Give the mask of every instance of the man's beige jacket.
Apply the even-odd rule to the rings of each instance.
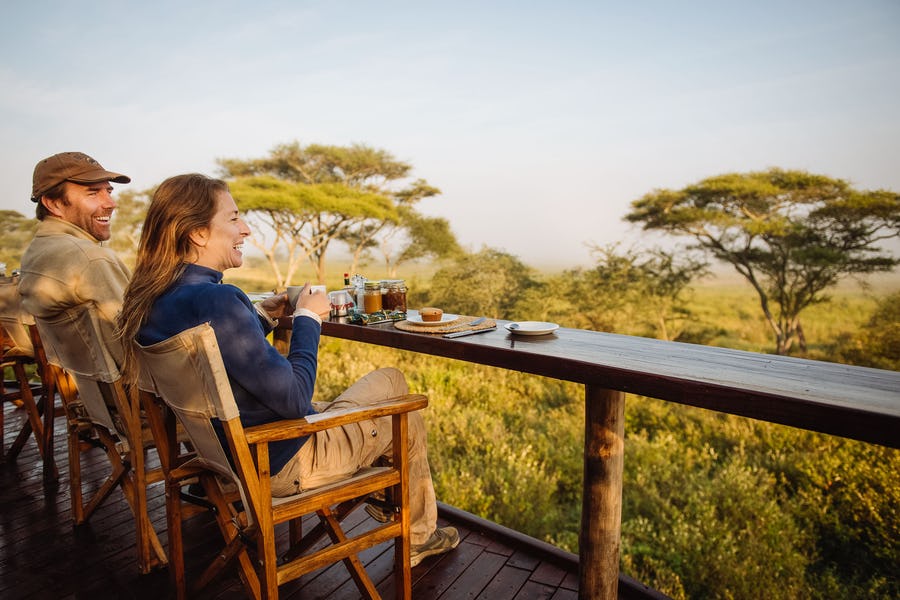
[[[69,309],[89,303],[95,306],[106,345],[120,366],[122,359],[122,345],[114,336],[117,315],[121,309],[123,296],[131,276],[130,271],[114,251],[101,245],[99,241],[84,230],[62,219],[48,217],[39,224],[35,236],[22,258],[19,288],[23,309],[35,317],[53,319]]]

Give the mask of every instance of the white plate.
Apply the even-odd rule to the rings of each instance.
[[[526,322],[519,322],[507,324],[504,326],[510,333],[522,335],[545,335],[555,331],[559,328],[558,324],[547,322],[524,321]],[[514,324],[519,326],[516,328],[510,328]]]
[[[407,315],[407,321],[421,326],[440,326],[452,323],[459,319],[459,315],[444,313],[440,321],[423,321],[419,314],[414,315],[410,314]]]

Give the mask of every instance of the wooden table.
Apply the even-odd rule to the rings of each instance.
[[[900,449],[900,372],[881,370],[787,357],[567,328],[545,336],[512,335],[503,327],[509,321],[498,321],[498,330],[450,340],[436,334],[405,332],[390,323],[364,326],[333,321],[322,323],[324,335],[508,369],[584,384],[585,390],[584,484],[580,546],[580,593],[582,598],[615,598],[618,571],[624,444],[624,393],[631,393],[892,447]],[[277,333],[281,344],[289,330],[289,320],[285,320]]]

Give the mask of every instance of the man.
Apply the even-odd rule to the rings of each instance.
[[[130,183],[128,176],[106,170],[94,159],[81,152],[62,152],[40,161],[34,169],[31,201],[36,203],[36,217],[40,221],[34,237],[22,258],[19,290],[24,310],[37,317],[52,318],[71,308],[90,303],[96,307],[106,345],[120,365],[122,357],[121,343],[114,336],[116,317],[121,308],[124,291],[130,279],[130,271],[114,251],[100,244],[110,238],[110,217],[117,205],[112,196],[112,183]]]

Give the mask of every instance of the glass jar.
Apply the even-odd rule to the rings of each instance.
[[[384,292],[383,305],[384,310],[406,312],[407,310],[407,301],[406,296],[407,292],[407,288],[404,280],[385,280],[383,283]]]
[[[366,281],[365,283],[363,301],[364,299],[364,310],[366,314],[370,314],[383,310],[383,305],[382,301],[383,299],[382,286],[381,281]]]

